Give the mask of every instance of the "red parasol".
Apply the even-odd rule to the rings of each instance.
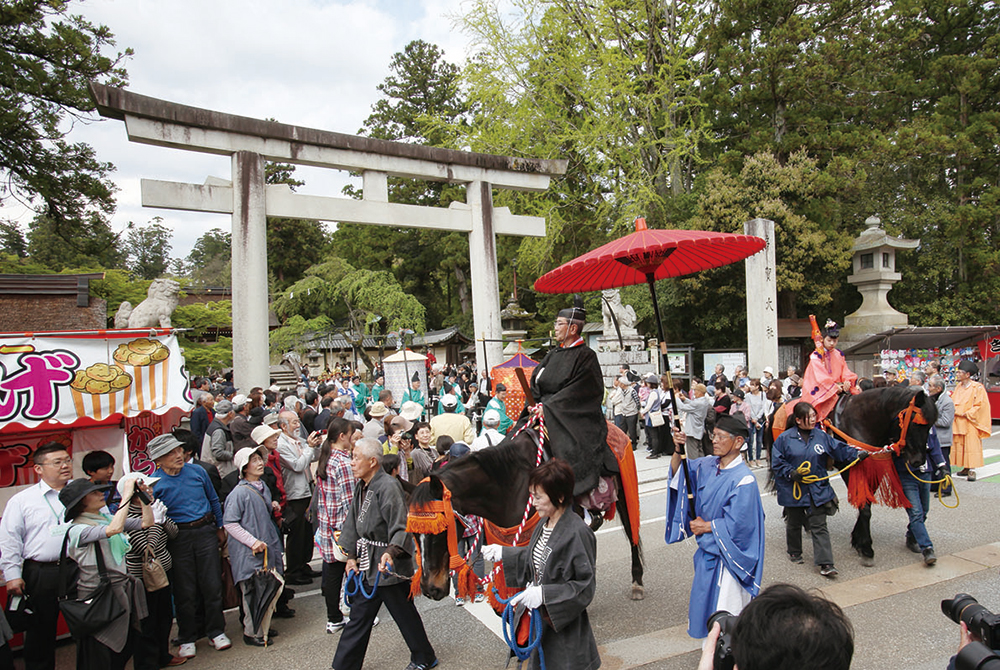
[[[598,248],[564,264],[537,279],[533,288],[544,293],[563,293],[588,292],[634,285],[660,279],[683,276],[704,270],[723,266],[742,260],[764,248],[765,240],[755,236],[692,230],[648,230],[644,219],[640,218],[635,221],[635,232]]]
[[[764,239],[754,236],[692,230],[648,230],[644,217],[635,220],[635,232],[613,241],[564,264],[539,278],[534,284],[535,290],[544,293],[566,293],[594,291],[647,283],[650,289],[664,369],[672,386],[667,351],[655,289],[655,280],[682,276],[740,261],[762,250],[766,244]],[[671,394],[674,416],[678,415],[676,402]],[[693,514],[693,504],[689,511]]]
[[[766,244],[764,239],[755,236],[692,230],[648,230],[644,217],[635,220],[635,232],[598,248],[564,264],[539,278],[534,284],[535,290],[544,293],[566,293],[594,291],[647,283],[650,288],[664,368],[669,378],[669,366],[666,360],[667,351],[655,289],[655,280],[676,277],[737,262],[762,250]]]

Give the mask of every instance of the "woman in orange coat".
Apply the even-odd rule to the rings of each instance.
[[[989,402],[986,390],[982,384],[973,380],[971,375],[978,374],[978,367],[972,361],[964,360],[959,363],[956,373],[957,384],[951,395],[955,405],[955,417],[953,427],[953,439],[951,453],[951,464],[962,468],[958,475],[967,477],[969,481],[975,481],[976,475],[974,468],[984,466],[982,440],[991,435],[991,419]]]

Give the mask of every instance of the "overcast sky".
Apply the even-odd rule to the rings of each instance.
[[[451,16],[462,11],[463,0],[150,0],[88,0],[70,4],[70,10],[111,28],[119,49],[132,48],[136,54],[128,61],[129,90],[160,99],[257,118],[275,118],[280,122],[353,134],[358,131],[377,97],[376,87],[386,77],[391,56],[418,38],[442,47],[447,60],[460,64],[466,58],[468,38],[453,28]],[[229,158],[127,142],[124,124],[112,119],[74,128],[69,139],[92,144],[100,160],[112,162],[118,169],[113,178],[120,189],[112,227],[119,232],[130,221],[144,224],[158,214],[174,232],[171,257],[185,257],[198,237],[214,227],[230,229],[229,216],[142,208],[139,187],[141,177],[202,184],[208,175],[230,178]],[[300,166],[295,174],[307,182],[301,192],[339,196],[347,174]],[[33,215],[22,207],[8,207],[2,214],[19,222],[25,230]]]

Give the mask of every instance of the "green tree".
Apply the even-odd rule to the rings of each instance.
[[[333,247],[339,257],[350,259],[358,267],[374,271],[389,269],[406,292],[417,297],[426,308],[428,321],[436,326],[456,324],[467,328],[471,323],[468,238],[465,234],[428,230],[379,228],[376,232],[368,225],[340,224],[332,237]],[[445,61],[441,48],[417,39],[392,56],[389,76],[376,87],[382,97],[376,101],[359,134],[381,139],[448,147],[456,135],[455,128],[464,122],[467,110],[459,86],[458,67]],[[389,178],[389,198],[390,202],[445,208],[452,202],[464,198],[463,188],[438,182]],[[360,190],[349,186],[344,192],[360,198]]]
[[[384,339],[390,330],[408,329],[423,333],[426,328],[426,312],[419,299],[405,292],[391,272],[357,269],[339,257],[309,268],[305,277],[290,287],[273,301],[272,307],[279,318],[283,320],[282,327],[271,332],[271,346],[273,355],[299,348],[313,338],[335,332],[343,334],[360,358],[373,370],[374,365],[363,346],[363,337],[374,335]]]
[[[119,235],[113,232],[108,223],[98,215],[92,214],[81,220],[69,220],[59,223],[49,215],[39,214],[29,223],[28,242],[28,253],[33,260],[44,265],[54,272],[59,272],[67,268],[124,268],[125,255],[121,248]]]
[[[98,161],[90,145],[66,141],[66,134],[75,121],[89,119],[94,107],[87,90],[88,83],[94,81],[119,86],[126,82],[127,74],[122,65],[132,50],[105,55],[116,44],[109,29],[68,13],[69,3],[64,0],[20,0],[16,2],[5,2],[0,10],[0,138],[0,166],[7,188],[0,193],[0,204],[12,197],[36,204],[57,229],[65,224],[88,225],[95,220],[101,221],[114,210],[114,186],[108,178],[112,165]]]
[[[26,258],[28,254],[27,249],[27,242],[21,229],[16,223],[10,221],[0,222],[0,251],[20,259]]]
[[[200,286],[229,286],[231,282],[231,234],[218,228],[214,228],[204,234],[197,240],[187,258],[185,268],[191,280],[192,284]]]
[[[268,270],[273,276],[279,289],[287,287],[302,278],[309,267],[321,261],[327,244],[327,235],[322,222],[317,221],[268,217],[267,223]],[[304,185],[303,181],[294,178],[295,165],[270,162],[265,165],[265,179],[267,184],[284,184],[294,191],[298,187]]]
[[[151,280],[162,276],[167,270],[170,263],[169,255],[171,247],[170,242],[173,232],[162,224],[163,218],[156,216],[145,226],[139,226],[130,221],[127,227],[127,233],[124,242],[124,248],[127,258],[126,262],[129,270],[134,277]]]

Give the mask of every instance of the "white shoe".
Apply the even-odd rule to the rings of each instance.
[[[461,607],[465,606],[465,599],[461,597],[457,597],[456,596],[455,601],[456,606]]]
[[[221,633],[215,637],[210,640],[210,644],[217,650],[224,650],[230,648],[232,645],[231,640],[224,634],[226,633]]]
[[[196,643],[184,643],[179,646],[178,653],[177,655],[182,658],[191,658],[195,657],[196,653]]]
[[[340,630],[344,628],[349,621],[349,617],[345,617],[339,622],[327,622],[326,627],[326,633],[331,634],[335,633]]]

